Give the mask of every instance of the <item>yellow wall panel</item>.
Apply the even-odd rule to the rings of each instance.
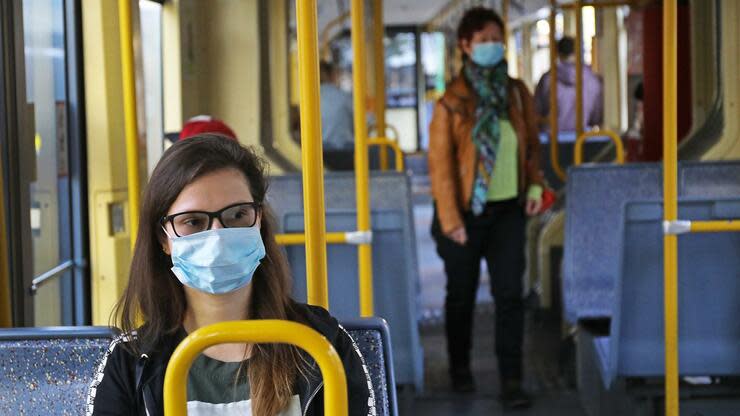
[[[183,120],[201,114],[209,114],[222,119],[231,126],[242,143],[258,145],[260,124],[259,49],[258,0],[235,1],[231,0],[212,0],[205,2],[194,0],[180,0],[180,6],[182,85],[181,94]]]
[[[94,277],[92,282],[91,289],[93,300],[92,314],[94,324],[99,325],[108,324],[112,309],[125,288],[130,266],[130,247],[128,230],[126,226],[121,227],[128,219],[126,190],[105,192],[97,192],[93,197],[95,215],[91,222],[91,239],[95,241],[94,247],[99,255],[94,260],[91,265],[91,272]]]

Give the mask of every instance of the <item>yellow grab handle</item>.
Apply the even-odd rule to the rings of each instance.
[[[385,154],[385,146],[391,147],[394,152],[395,158],[395,167],[397,172],[403,172],[404,168],[403,153],[400,147],[397,142],[383,137],[377,137],[375,138],[371,138],[367,140],[368,147],[373,146],[380,146],[381,154]],[[381,170],[387,170],[383,169],[381,166]]]
[[[325,414],[332,416],[346,416],[348,412],[347,384],[343,365],[334,347],[320,334],[307,326],[293,322],[278,320],[255,320],[251,321],[231,321],[218,323],[201,328],[188,335],[178,346],[171,357],[166,370],[164,385],[164,412],[166,416],[187,416],[187,375],[192,363],[200,352],[211,346],[226,343],[281,343],[294,345],[304,350],[316,360],[325,384],[324,391]]]
[[[616,147],[616,163],[620,164],[624,164],[625,159],[623,143],[621,139],[615,132],[608,130],[595,130],[582,133],[576,140],[574,150],[574,164],[577,166],[583,163],[583,147],[587,139],[591,137],[601,137],[606,136],[610,138]]]

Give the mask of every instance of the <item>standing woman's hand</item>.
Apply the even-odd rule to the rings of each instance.
[[[527,215],[530,216],[534,216],[538,214],[542,207],[542,200],[541,198],[539,199],[527,199],[526,202],[525,210]]]
[[[465,227],[461,226],[453,230],[447,234],[447,237],[454,241],[456,243],[460,245],[465,245],[467,241],[467,235]]]

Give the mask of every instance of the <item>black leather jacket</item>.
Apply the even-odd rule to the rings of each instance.
[[[121,344],[130,341],[130,336],[124,335],[117,338],[113,341],[100,365],[89,390],[87,405],[87,415],[128,415],[163,416],[163,386],[166,367],[172,353],[184,336],[184,330],[181,334],[168,337],[159,352],[152,351],[136,356]],[[351,337],[324,308],[302,304],[296,304],[296,308],[311,327],[326,337],[332,344],[342,360],[347,378],[348,390],[349,416],[376,416],[375,401],[370,378],[359,350]],[[310,363],[315,367],[316,371],[311,371],[308,378],[298,377],[295,384],[295,393],[299,396],[303,415],[320,416],[324,414],[323,395],[323,382],[316,363],[306,355]]]

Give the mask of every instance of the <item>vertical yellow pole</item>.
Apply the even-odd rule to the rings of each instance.
[[[355,144],[355,172],[357,195],[357,229],[361,232],[367,232],[371,231],[370,222],[370,198],[367,135],[366,116],[366,75],[364,15],[363,0],[351,0],[351,36],[353,55],[353,89]],[[358,252],[359,264],[358,268],[360,293],[360,311],[362,317],[373,316],[372,253],[371,244],[366,243],[358,245]]]
[[[559,162],[558,123],[557,86],[557,58],[555,33],[556,23],[556,12],[557,12],[555,0],[550,0],[550,7],[551,5],[549,20],[550,34],[549,32],[550,71],[549,78],[550,82],[549,99],[550,145],[550,156],[552,168],[556,175],[563,181],[566,179],[566,175]]]
[[[375,0],[374,4],[373,13],[374,26],[373,33],[374,37],[375,67],[375,101],[377,128],[377,137],[386,137],[386,124],[385,115],[386,105],[385,82],[385,66],[384,43],[383,4],[383,0]],[[381,145],[379,148],[380,167],[382,171],[386,171],[388,167],[387,145]]]
[[[575,59],[576,79],[576,137],[578,137],[582,134],[584,129],[583,120],[583,64],[582,47],[583,43],[582,12],[582,0],[577,0],[575,9],[576,23]]]
[[[676,1],[663,1],[663,96],[664,110],[663,121],[664,221],[674,221],[678,219],[677,198],[677,35]],[[677,285],[678,271],[677,262],[678,258],[677,235],[667,233],[664,237],[664,315],[665,337],[665,400],[666,416],[679,416],[678,370],[679,366],[678,347],[678,289]]]
[[[136,235],[138,228],[140,184],[138,163],[139,159],[135,77],[134,66],[133,35],[130,0],[119,0],[119,19],[123,86],[123,88],[126,147],[129,215],[129,231],[132,250],[135,245]]]
[[[323,167],[319,83],[319,72],[317,21],[317,9],[316,0],[297,0],[296,5],[298,52],[299,66],[299,99],[302,146],[302,173],[304,192],[304,217],[306,240],[307,299],[309,304],[321,306],[328,309],[328,296],[326,258],[324,194],[323,183]]]

